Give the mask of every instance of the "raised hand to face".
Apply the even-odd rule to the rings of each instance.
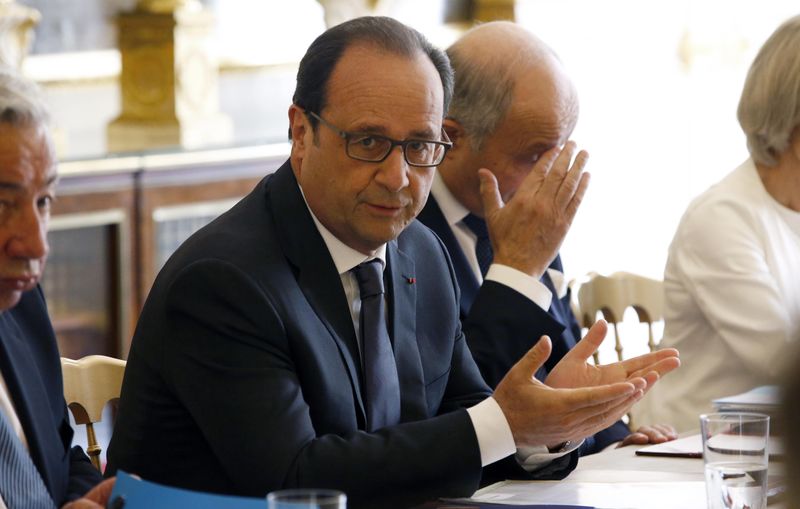
[[[504,203],[494,174],[488,169],[479,169],[481,198],[494,253],[494,262],[512,267],[537,278],[541,276],[556,255],[573,220],[589,184],[589,174],[583,172],[589,156],[584,150],[579,152],[575,143],[570,141],[562,149],[556,148],[550,149],[540,157],[511,199]]]

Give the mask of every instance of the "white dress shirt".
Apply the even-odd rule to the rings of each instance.
[[[635,409],[634,417],[643,423],[671,422],[680,432],[699,428],[698,415],[712,409],[711,400],[743,392],[756,386],[774,383],[785,363],[791,344],[800,338],[800,214],[781,205],[765,189],[752,160],[748,160],[692,202],[682,218],[670,247],[664,276],[665,298],[665,331],[661,346],[678,348],[681,352],[680,374],[662,379]]]

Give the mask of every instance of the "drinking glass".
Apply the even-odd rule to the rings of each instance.
[[[767,482],[769,430],[769,416],[755,413],[732,413],[701,414],[700,419],[708,505],[708,509],[764,509],[767,505]]]
[[[271,492],[267,496],[267,509],[346,509],[346,495],[340,491],[321,489],[292,489]]]

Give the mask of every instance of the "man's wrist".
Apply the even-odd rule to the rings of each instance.
[[[485,280],[494,281],[508,287],[524,296],[544,311],[548,310],[552,301],[552,294],[548,287],[538,280],[512,267],[494,262],[490,267],[486,275]]]

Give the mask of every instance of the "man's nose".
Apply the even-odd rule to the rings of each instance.
[[[402,145],[394,146],[386,159],[382,162],[375,178],[375,180],[389,190],[394,192],[398,192],[409,185],[409,177],[408,179],[409,166],[405,158]]]
[[[15,220],[12,225],[11,239],[8,246],[9,255],[20,258],[35,259],[43,258],[48,254],[49,248],[47,237],[47,228],[49,220],[49,214],[40,210],[36,205],[18,213]]]

